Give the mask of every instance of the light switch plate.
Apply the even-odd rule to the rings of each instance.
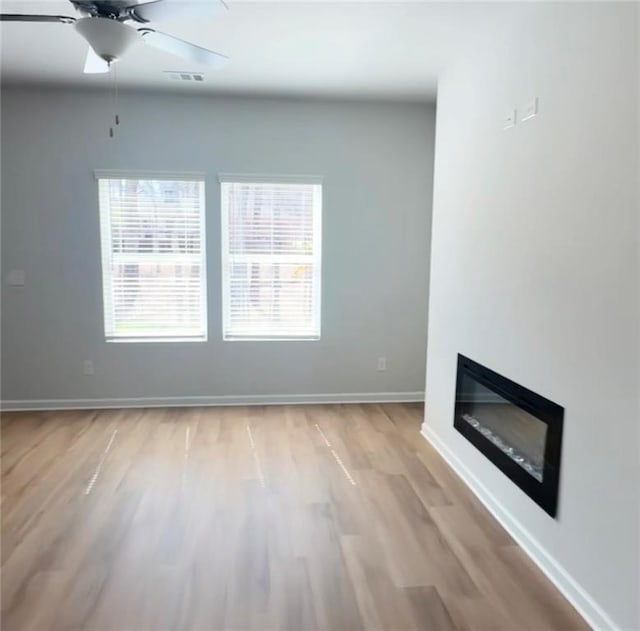
[[[534,117],[538,114],[538,98],[536,97],[531,100],[525,104],[523,111],[521,120],[524,122]]]
[[[6,279],[8,285],[15,287],[20,287],[25,285],[25,271],[20,269],[16,269],[8,271]]]
[[[503,120],[503,129],[509,129],[515,127],[517,119],[517,110],[513,109],[506,113]]]

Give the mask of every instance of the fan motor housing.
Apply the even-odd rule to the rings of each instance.
[[[119,21],[133,20],[142,23],[147,22],[135,14],[135,5],[140,4],[143,0],[138,1],[134,0],[107,0],[103,1],[97,0],[70,0],[78,12],[86,16],[93,17],[103,17],[113,19]]]

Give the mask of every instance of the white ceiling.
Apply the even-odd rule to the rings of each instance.
[[[416,100],[432,100],[435,96],[437,78],[441,68],[454,53],[461,38],[465,38],[496,10],[496,5],[429,2],[231,2],[228,11],[216,18],[151,24],[154,28],[228,55],[231,61],[221,70],[203,69],[140,43],[117,64],[118,84],[137,88],[203,92]],[[62,84],[93,86],[108,85],[108,75],[83,75],[83,67],[87,44],[71,26],[57,23],[4,23],[0,25],[2,59],[0,68],[3,82]],[[3,12],[77,15],[68,0],[6,0],[1,4]],[[162,71],[203,71],[205,76],[203,84],[169,80]]]

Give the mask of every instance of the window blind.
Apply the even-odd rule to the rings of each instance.
[[[100,207],[105,334],[108,339],[190,338],[203,340],[206,336],[205,261],[204,226],[204,181],[194,179],[136,179],[119,175],[115,177],[98,177]]]
[[[258,182],[247,179],[221,177],[222,210],[223,332],[224,339],[299,338],[316,339],[320,337],[321,255],[321,220],[322,186],[318,181],[306,182],[260,178]]]

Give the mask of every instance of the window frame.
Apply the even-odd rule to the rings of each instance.
[[[113,170],[95,169],[94,174],[98,191],[98,212],[101,259],[103,332],[106,343],[181,343],[206,342],[208,338],[208,301],[206,235],[206,180],[204,172],[180,172],[129,170]],[[151,335],[121,335],[109,334],[107,324],[113,316],[106,313],[107,297],[112,295],[113,274],[109,272],[113,259],[113,252],[111,248],[107,251],[105,245],[112,242],[111,235],[111,205],[108,203],[108,213],[103,213],[102,180],[164,180],[180,182],[194,181],[200,183],[199,215],[200,231],[200,253],[199,257],[200,273],[200,294],[201,298],[200,313],[203,334],[193,335],[178,335],[174,333],[163,335],[155,333]]]
[[[310,175],[279,175],[220,173],[218,177],[220,189],[221,260],[221,303],[222,337],[224,342],[291,342],[320,341],[322,333],[322,222],[324,189],[322,176]],[[290,335],[276,334],[245,335],[227,334],[230,329],[230,292],[228,267],[230,263],[229,246],[228,199],[225,193],[225,184],[293,184],[317,186],[318,188],[313,197],[313,254],[312,263],[317,279],[313,286],[312,308],[313,318],[317,324],[315,332],[307,335],[294,334]]]

